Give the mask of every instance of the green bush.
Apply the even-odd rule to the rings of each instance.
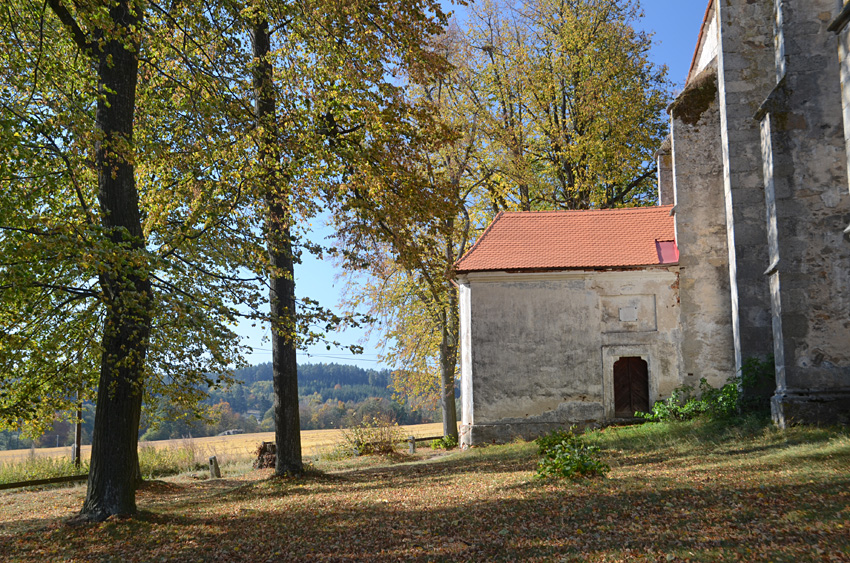
[[[576,435],[572,428],[568,431],[556,430],[536,440],[541,457],[538,462],[537,471],[537,478],[558,478],[574,480],[586,477],[599,476],[604,476],[610,469],[608,465],[599,459],[600,448],[584,443],[582,436]]]
[[[432,441],[431,446],[432,449],[439,449],[450,450],[456,448],[458,445],[458,440],[451,436],[444,436],[440,438]]]
[[[572,441],[577,439],[571,427],[569,430],[560,429],[554,430],[547,434],[539,437],[534,441],[538,446],[538,455],[545,455],[548,450],[561,443],[567,441]]]
[[[348,448],[358,455],[381,454],[389,454],[397,451],[398,445],[404,438],[398,424],[385,418],[374,418],[370,420],[365,420],[360,424],[342,430],[342,434]]]
[[[675,389],[669,398],[655,403],[650,413],[636,412],[637,416],[655,422],[665,422],[690,420],[704,416],[714,419],[724,419],[736,415],[739,396],[738,380],[733,378],[726,384],[720,388],[715,388],[709,385],[704,377],[700,379],[700,397],[693,396],[693,388],[689,386],[682,386]]]
[[[708,384],[705,378],[701,378],[699,388],[699,396],[694,396],[692,386],[682,386],[675,389],[669,398],[655,403],[650,413],[639,412],[635,415],[651,421],[660,422],[683,421],[703,417],[715,420],[724,420],[743,414],[761,414],[769,409],[769,395],[765,393],[765,389],[772,380],[774,371],[773,357],[763,360],[749,358],[744,361],[741,372],[737,377],[730,378],[726,384],[719,388],[715,388]]]

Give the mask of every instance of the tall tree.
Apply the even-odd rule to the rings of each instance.
[[[530,0],[502,5],[487,1],[473,9],[467,36],[473,57],[467,62],[477,74],[478,96],[487,117],[488,157],[494,183],[511,186],[511,200],[518,209],[580,209],[644,204],[654,201],[654,151],[667,131],[663,111],[668,99],[666,68],[653,65],[648,58],[652,36],[634,29],[633,24],[641,14],[638,0]]]
[[[297,475],[303,471],[301,452],[295,329],[296,325],[294,263],[292,242],[289,183],[281,171],[281,152],[278,147],[276,95],[273,77],[271,42],[268,18],[261,2],[255,2],[250,13],[251,33],[253,44],[253,78],[257,126],[260,133],[258,141],[258,159],[261,170],[258,178],[266,202],[265,217],[265,228],[268,250],[270,289],[269,293],[273,372],[276,455],[275,475]]]
[[[238,315],[237,302],[256,302],[258,284],[232,275],[258,248],[250,235],[257,222],[246,213],[238,171],[241,151],[232,138],[231,115],[238,115],[240,95],[221,95],[221,87],[234,81],[221,70],[232,62],[209,47],[221,45],[219,31],[208,26],[211,8],[169,11],[154,2],[126,0],[79,2],[19,0],[5,4],[0,14],[3,48],[0,57],[0,105],[2,113],[0,176],[5,197],[0,202],[0,286],[4,303],[0,336],[0,411],[4,424],[33,424],[75,404],[78,391],[91,398],[91,388],[98,389],[89,487],[80,517],[98,520],[135,511],[135,488],[138,476],[137,439],[142,399],[166,392],[176,405],[191,406],[199,397],[199,382],[213,383],[207,373],[225,371],[237,358],[238,338],[227,325]]]
[[[101,223],[105,239],[110,242],[111,255],[98,274],[105,311],[100,373],[88,489],[82,512],[99,520],[109,515],[135,512],[134,478],[138,468],[137,441],[143,391],[145,360],[151,327],[151,281],[146,259],[142,256],[146,243],[142,227],[132,154],[138,62],[139,37],[135,29],[142,23],[142,7],[125,0],[108,5],[108,15],[84,32],[77,20],[59,0],[49,0],[50,8],[68,29],[79,49],[93,60],[97,73],[99,96],[97,101],[95,158]]]
[[[406,134],[411,108],[396,82],[422,74],[423,70],[441,66],[443,59],[425,49],[426,39],[439,31],[445,19],[437,3],[429,0],[414,0],[392,4],[372,1],[322,2],[303,0],[288,3],[256,1],[244,12],[250,22],[254,53],[253,67],[257,126],[256,138],[261,189],[266,202],[264,231],[267,238],[275,392],[277,475],[301,472],[300,433],[295,354],[298,328],[306,329],[309,315],[296,312],[294,273],[297,251],[318,249],[302,240],[296,249],[297,217],[305,218],[315,213],[321,202],[332,207],[347,198],[348,183],[340,186],[339,178],[349,175],[349,170],[376,154],[368,144]],[[361,184],[354,190],[370,188]]]
[[[273,289],[273,298],[291,314],[291,268],[284,263],[312,246],[297,238],[297,218],[314,214],[319,196],[335,202],[341,193],[339,178],[366,140],[397,136],[409,120],[409,106],[392,74],[414,76],[442,60],[422,47],[422,38],[437,32],[443,15],[435,1],[411,1],[391,6],[373,2],[264,2],[246,6],[231,1],[160,3],[153,0],[48,0],[13,0],[0,11],[0,102],[2,108],[0,168],[5,197],[0,202],[0,286],[3,290],[0,335],[0,413],[6,423],[37,423],[39,416],[74,404],[77,392],[97,381],[96,444],[90,486],[82,517],[96,519],[134,511],[138,422],[142,399],[168,393],[168,405],[191,406],[200,396],[200,383],[215,384],[239,358],[238,338],[231,328],[242,313],[263,321],[261,291],[270,273],[288,287]],[[242,48],[256,20],[242,10],[261,5],[272,29],[269,57],[253,60],[253,49]],[[262,113],[257,105],[257,62],[272,62],[277,113]],[[276,328],[292,344],[296,328],[309,339],[319,337],[308,314]],[[276,173],[273,187],[256,180]],[[306,298],[300,305],[310,313],[318,309]],[[272,264],[275,252],[284,260]]]
[[[369,249],[350,264],[368,264],[366,279],[352,276],[349,304],[364,307],[383,321],[380,329],[390,343],[384,359],[397,365],[393,386],[408,393],[444,397],[456,371],[459,336],[456,289],[449,284],[454,263],[499,210],[572,209],[648,204],[654,201],[654,162],[652,154],[665,132],[662,110],[667,99],[665,69],[653,66],[647,59],[650,37],[635,31],[631,25],[639,15],[639,4],[630,0],[531,0],[514,3],[485,2],[472,8],[467,30],[456,28],[444,36],[441,44],[455,68],[445,80],[436,80],[418,94],[456,135],[453,140],[418,154],[406,167],[449,187],[451,206],[443,207],[441,230],[411,229],[387,224],[386,217],[370,215],[367,221],[337,216],[338,221],[348,222],[345,241],[351,249]]]
[[[468,100],[476,95],[465,69],[457,66],[449,73],[431,75],[428,81],[410,88],[429,119],[420,123],[418,133],[404,147],[388,146],[383,150],[395,156],[383,164],[360,169],[362,185],[389,184],[392,196],[370,197],[355,192],[344,211],[334,216],[342,242],[348,253],[344,264],[350,272],[347,304],[354,308],[362,306],[381,321],[380,330],[389,338],[382,359],[394,367],[393,386],[399,395],[438,400],[443,411],[443,436],[458,438],[455,398],[455,385],[459,327],[457,290],[450,280],[453,264],[466,249],[474,226],[483,176],[476,160],[482,139],[478,121],[480,110]],[[440,38],[433,48],[453,60],[465,59],[464,47],[455,28]],[[366,269],[367,276],[363,278],[360,269]]]

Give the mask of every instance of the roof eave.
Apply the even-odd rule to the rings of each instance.
[[[633,270],[651,268],[665,268],[679,265],[678,261],[674,262],[649,264],[625,265],[589,266],[567,267],[552,267],[530,268],[512,268],[508,269],[504,268],[459,270],[454,271],[456,276],[465,276],[472,273],[499,272],[511,274],[518,273],[541,273],[565,271],[608,271]]]

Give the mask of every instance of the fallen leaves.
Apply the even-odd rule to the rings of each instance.
[[[471,450],[422,463],[389,465],[315,476],[306,479],[268,480],[269,472],[256,471],[241,478],[184,483],[165,481],[148,484],[138,493],[139,517],[74,528],[60,524],[82,503],[83,488],[0,494],[0,552],[11,561],[328,561],[814,561],[850,561],[850,440],[754,451],[733,456],[713,454],[698,448],[642,454],[622,452],[608,479],[573,484],[536,481],[532,477],[535,461],[533,443]],[[805,464],[797,463],[796,447],[828,451],[829,455],[807,455]]]

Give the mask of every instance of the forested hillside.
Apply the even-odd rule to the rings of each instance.
[[[350,365],[331,363],[299,365],[298,371],[301,426],[304,430],[342,427],[375,417],[388,419],[404,424],[439,421],[437,410],[415,410],[394,400],[390,388],[390,370],[369,370]],[[272,363],[264,363],[239,370],[234,375],[242,382],[225,389],[208,389],[209,396],[204,402],[210,411],[211,421],[193,420],[175,409],[144,413],[140,433],[143,440],[153,440],[214,435],[229,430],[240,430],[247,433],[274,430],[271,408],[273,399]],[[0,432],[0,450],[30,447],[34,443],[36,447],[69,446],[73,443],[74,426],[63,421],[56,424],[42,436],[33,440],[12,431]],[[83,443],[90,443],[94,411],[88,407],[83,412]]]

